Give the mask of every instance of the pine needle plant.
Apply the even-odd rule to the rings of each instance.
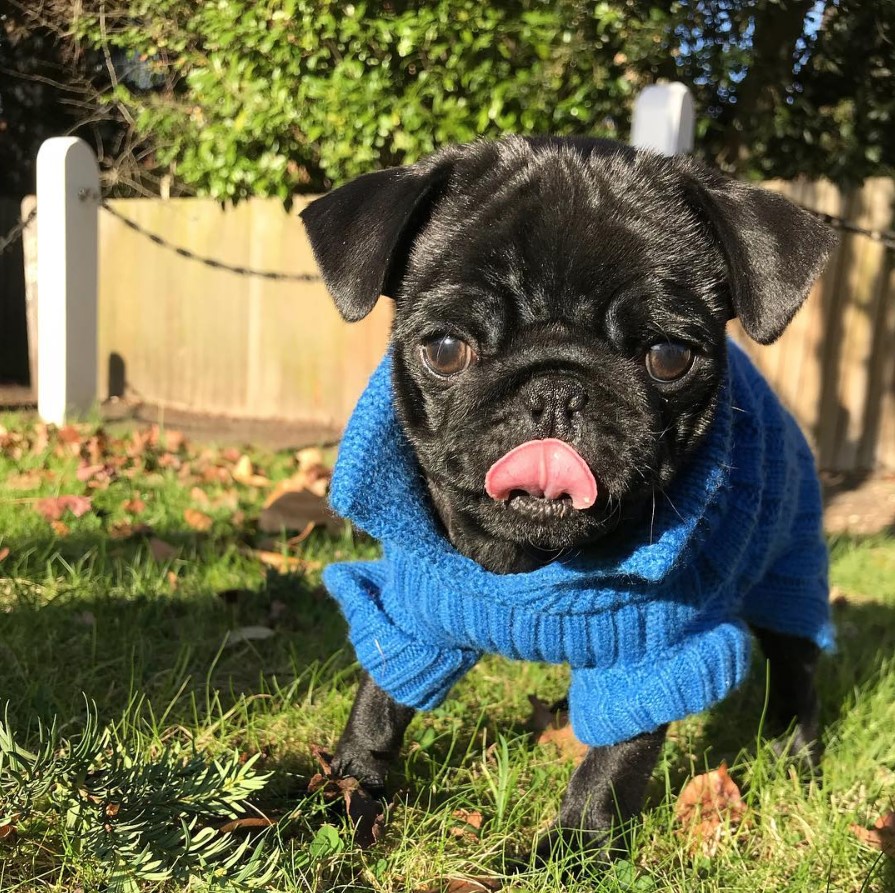
[[[91,864],[108,893],[136,893],[142,882],[169,882],[204,890],[237,891],[263,888],[275,873],[278,851],[268,840],[275,827],[253,838],[234,834],[226,826],[251,809],[248,799],[263,789],[270,777],[256,768],[257,755],[243,761],[236,751],[212,760],[178,743],[144,751],[126,748],[109,729],[99,725],[95,708],[89,705],[84,729],[77,737],[62,738],[55,725],[39,728],[36,747],[30,751],[20,744],[5,718],[0,724],[0,835],[39,836],[44,844],[75,852],[82,864]]]

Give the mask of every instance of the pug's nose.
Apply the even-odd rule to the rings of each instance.
[[[572,380],[564,378],[537,378],[527,384],[523,395],[524,403],[539,433],[545,437],[567,437],[572,434],[576,418],[587,404],[587,393],[583,386]]]

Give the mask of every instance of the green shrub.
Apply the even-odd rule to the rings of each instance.
[[[138,131],[151,136],[158,161],[199,192],[228,200],[262,193],[286,199],[295,192],[318,189],[380,166],[410,162],[446,143],[513,132],[626,136],[632,99],[666,30],[666,13],[638,0],[512,0],[496,4],[474,0],[440,0],[424,4],[319,0],[223,0],[199,3],[188,0],[130,0],[113,13],[82,15],[76,26],[86,43],[115,50],[119,59],[140,61],[142,69],[122,78],[110,98],[131,115]]]

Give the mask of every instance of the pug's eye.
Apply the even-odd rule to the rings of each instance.
[[[470,367],[477,359],[477,355],[470,345],[458,337],[451,335],[440,335],[425,341],[421,348],[421,356],[426,367],[435,375],[441,377],[450,377],[461,373]]]
[[[673,342],[662,342],[652,346],[647,352],[645,358],[645,363],[648,373],[653,380],[666,383],[674,381],[684,376],[689,370],[693,361],[693,353],[691,349],[682,344]]]

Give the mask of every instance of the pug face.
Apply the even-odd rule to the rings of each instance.
[[[798,309],[832,244],[827,229],[781,197],[722,178],[687,159],[665,159],[609,141],[511,138],[450,148],[414,166],[367,175],[311,204],[303,215],[316,257],[338,308],[348,320],[364,317],[382,292],[395,300],[393,383],[398,415],[427,481],[437,512],[456,545],[482,539],[542,555],[592,544],[648,514],[709,429],[726,366],[725,322],[737,315],[752,338],[765,343],[775,340]]]

